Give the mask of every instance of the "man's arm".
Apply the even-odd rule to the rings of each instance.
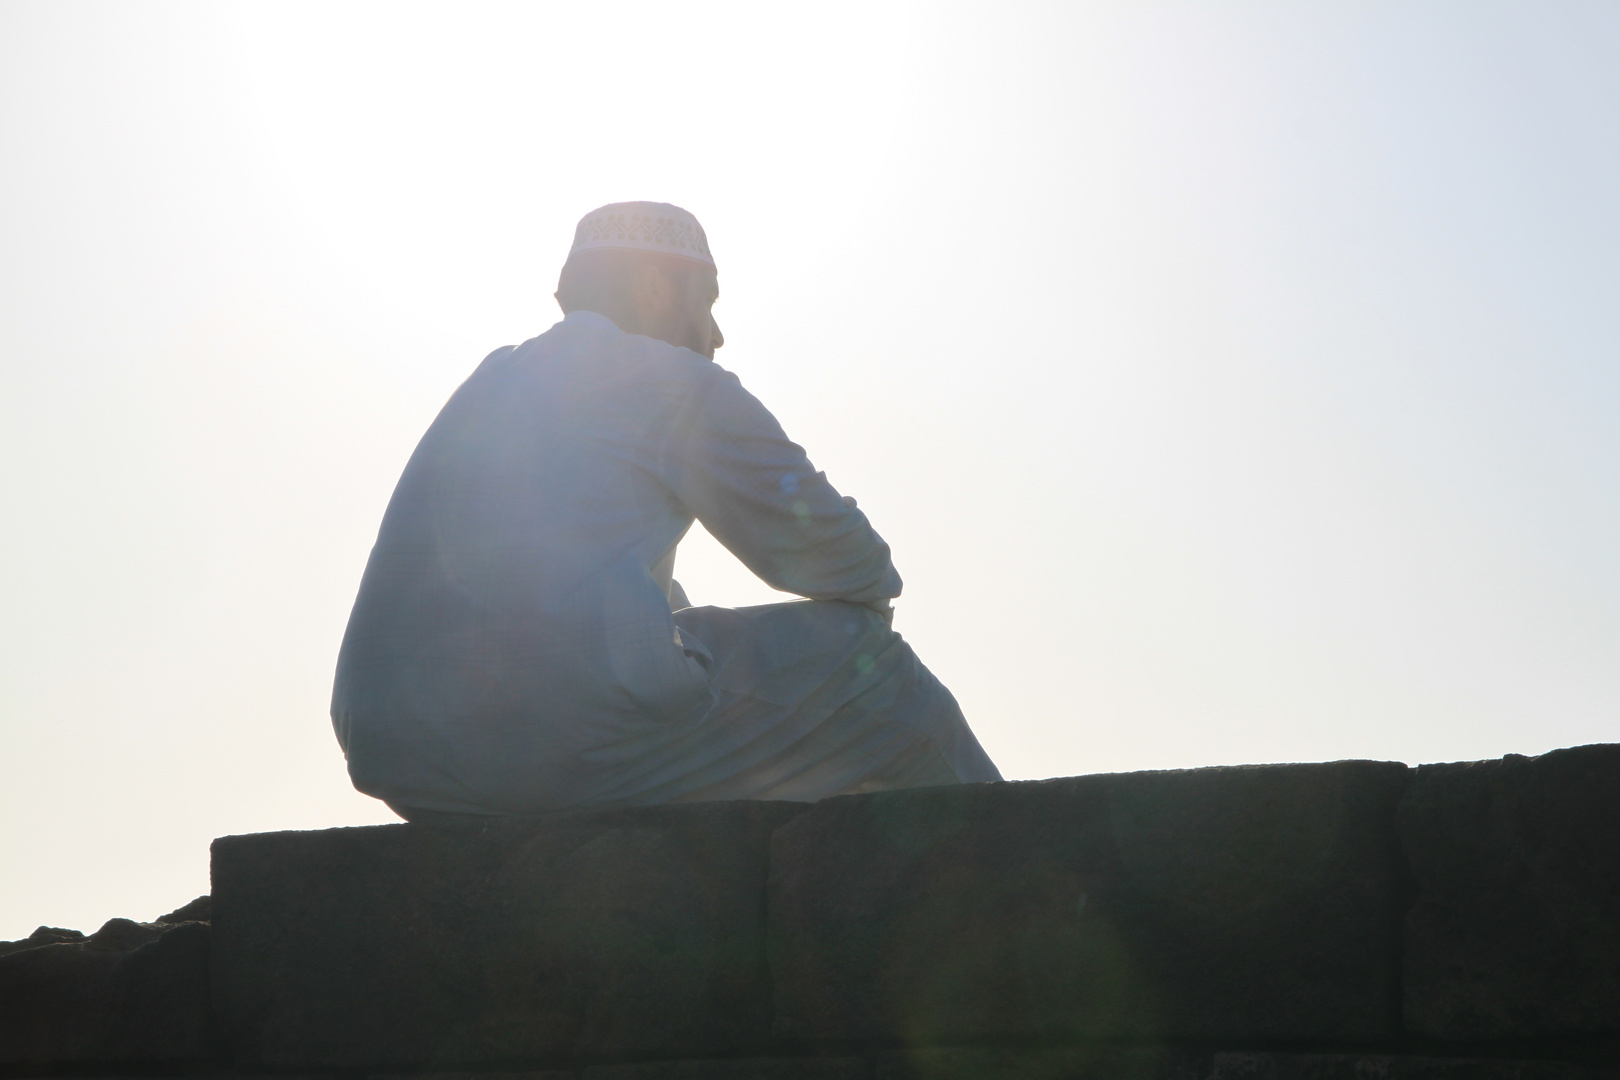
[[[711,379],[680,417],[674,433],[670,469],[673,492],[707,529],[768,585],[808,598],[850,600],[889,613],[888,600],[900,594],[902,582],[891,561],[889,549],[851,499],[840,495],[808,459],[803,449],[789,439],[775,419],[731,374],[716,366]]]

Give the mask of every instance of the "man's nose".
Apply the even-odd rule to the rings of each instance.
[[[717,322],[711,317],[712,332],[711,337],[712,347],[716,349],[724,345],[725,338]]]

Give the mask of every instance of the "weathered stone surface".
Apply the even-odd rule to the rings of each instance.
[[[945,1047],[883,1053],[878,1056],[873,1080],[1207,1080],[1209,1056],[1164,1049],[1111,1048],[1107,1047],[1008,1048]]]
[[[788,803],[712,803],[462,826],[404,825],[221,838],[213,844],[214,1000],[232,1052],[243,1065],[273,1068],[389,1067],[734,1055],[760,1049],[768,1040],[771,992],[762,948],[768,835],[805,807]]]
[[[1620,1072],[1610,1068],[1565,1062],[1354,1054],[1307,1054],[1216,1053],[1208,1080],[1616,1080]]]
[[[769,941],[780,1036],[808,1040],[890,1040],[919,1045],[1030,1039],[1380,1040],[1397,1034],[1396,944],[1401,892],[1392,816],[1408,770],[1396,763],[1342,762],[1112,775],[918,790],[829,799],[781,829],[773,839]]]
[[[1620,1032],[1620,745],[1598,745],[1555,751],[1536,758],[1513,756],[1497,761],[1419,767],[1399,810],[1399,834],[1420,893],[1405,921],[1405,1017],[1413,1035],[1456,1040],[1515,1039]]]
[[[584,1070],[583,1080],[868,1080],[868,1063],[860,1058],[842,1058],[794,1057],[696,1061],[688,1060],[636,1063],[590,1067]]]
[[[203,895],[175,910],[156,919],[156,923],[176,923],[188,921],[211,921],[211,899],[209,895]]]
[[[207,923],[191,922],[161,927],[115,918],[89,939],[44,944],[0,956],[0,1065],[77,1065],[180,1063],[207,1059],[217,1050],[209,1004],[208,970],[209,930]]]
[[[165,932],[166,927],[158,924],[137,922],[126,918],[114,918],[109,920],[88,939],[88,947],[93,950],[108,952],[127,952],[156,940]]]
[[[76,930],[45,926],[40,926],[27,938],[14,941],[0,941],[0,955],[50,944],[86,942],[86,935]]]

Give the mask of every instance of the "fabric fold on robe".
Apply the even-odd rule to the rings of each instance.
[[[1001,779],[999,773],[973,736],[955,700],[883,618],[864,606],[835,601],[799,601],[745,608],[693,607],[674,614],[684,641],[700,643],[709,657],[715,703],[698,718],[657,739],[633,740],[586,754],[589,763],[611,769],[623,779],[598,797],[606,805],[745,798],[813,801],[830,795],[924,785]]]

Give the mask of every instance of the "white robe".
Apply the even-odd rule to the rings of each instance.
[[[419,444],[396,487],[364,575],[339,657],[331,715],[356,788],[409,812],[529,814],[568,808],[721,798],[817,798],[844,791],[999,778],[950,696],[870,605],[900,594],[901,584],[885,544],[852,501],[840,496],[732,373],[688,350],[624,332],[602,315],[577,310],[537,339],[493,352],[451,398]],[[736,610],[670,607],[672,552],[695,518],[768,584],[810,600]]]

